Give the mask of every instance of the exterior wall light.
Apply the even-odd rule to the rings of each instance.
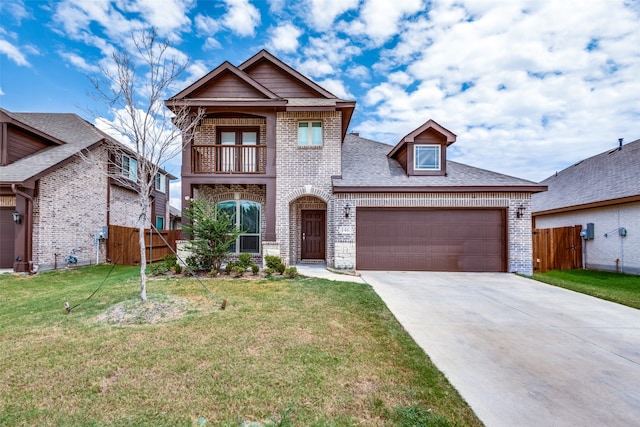
[[[17,224],[21,224],[22,220],[22,216],[18,211],[14,211],[12,215],[13,219],[13,221]]]
[[[344,207],[344,212],[345,218],[349,218],[350,213],[351,209],[351,206],[348,204],[347,203]]]
[[[520,204],[517,209],[516,212],[516,217],[518,218],[522,218],[524,215],[525,210],[525,206],[522,204]]]

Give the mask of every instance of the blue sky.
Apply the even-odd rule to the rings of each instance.
[[[96,106],[88,95],[92,87],[87,76],[94,75],[113,49],[128,49],[131,31],[154,26],[173,43],[176,55],[191,60],[176,92],[226,60],[238,65],[263,47],[338,96],[358,101],[350,129],[367,138],[392,144],[430,118],[459,136],[449,153],[449,159],[537,182],[580,160],[616,146],[619,137],[630,143],[640,137],[640,0],[432,0],[235,0],[213,1],[175,0],[63,0],[55,1],[3,0],[0,4],[0,105],[12,111],[76,113],[90,121],[96,120],[86,112]],[[179,158],[163,166],[179,176]],[[173,183],[172,199],[178,206],[179,184]],[[111,120],[106,110],[103,118]]]

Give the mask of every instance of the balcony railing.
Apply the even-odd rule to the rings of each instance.
[[[192,173],[233,174],[264,174],[266,170],[266,145],[192,145]]]

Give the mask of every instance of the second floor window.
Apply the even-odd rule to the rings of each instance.
[[[322,121],[302,121],[298,123],[298,146],[322,146]]]
[[[162,193],[166,193],[166,175],[162,173],[157,173],[155,177],[155,186],[156,190],[162,192]]]
[[[414,148],[414,169],[419,170],[435,171],[440,170],[440,158],[441,154],[439,145],[416,145]]]
[[[122,155],[122,175],[127,178],[133,181],[137,181],[137,160],[127,155]]]

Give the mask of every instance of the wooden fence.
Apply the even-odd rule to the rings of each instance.
[[[581,225],[567,227],[543,229],[533,229],[533,258],[534,272],[545,272],[551,270],[559,270],[578,269],[582,268],[582,239],[580,235]]]
[[[140,265],[139,229],[134,228],[110,225],[108,233],[108,244],[107,257],[114,263],[124,265]],[[173,253],[176,248],[176,240],[180,240],[181,230],[153,230],[150,234],[150,229],[145,229],[145,235],[146,255],[147,263],[161,261],[165,255]],[[164,243],[162,236],[166,240],[169,246]]]

